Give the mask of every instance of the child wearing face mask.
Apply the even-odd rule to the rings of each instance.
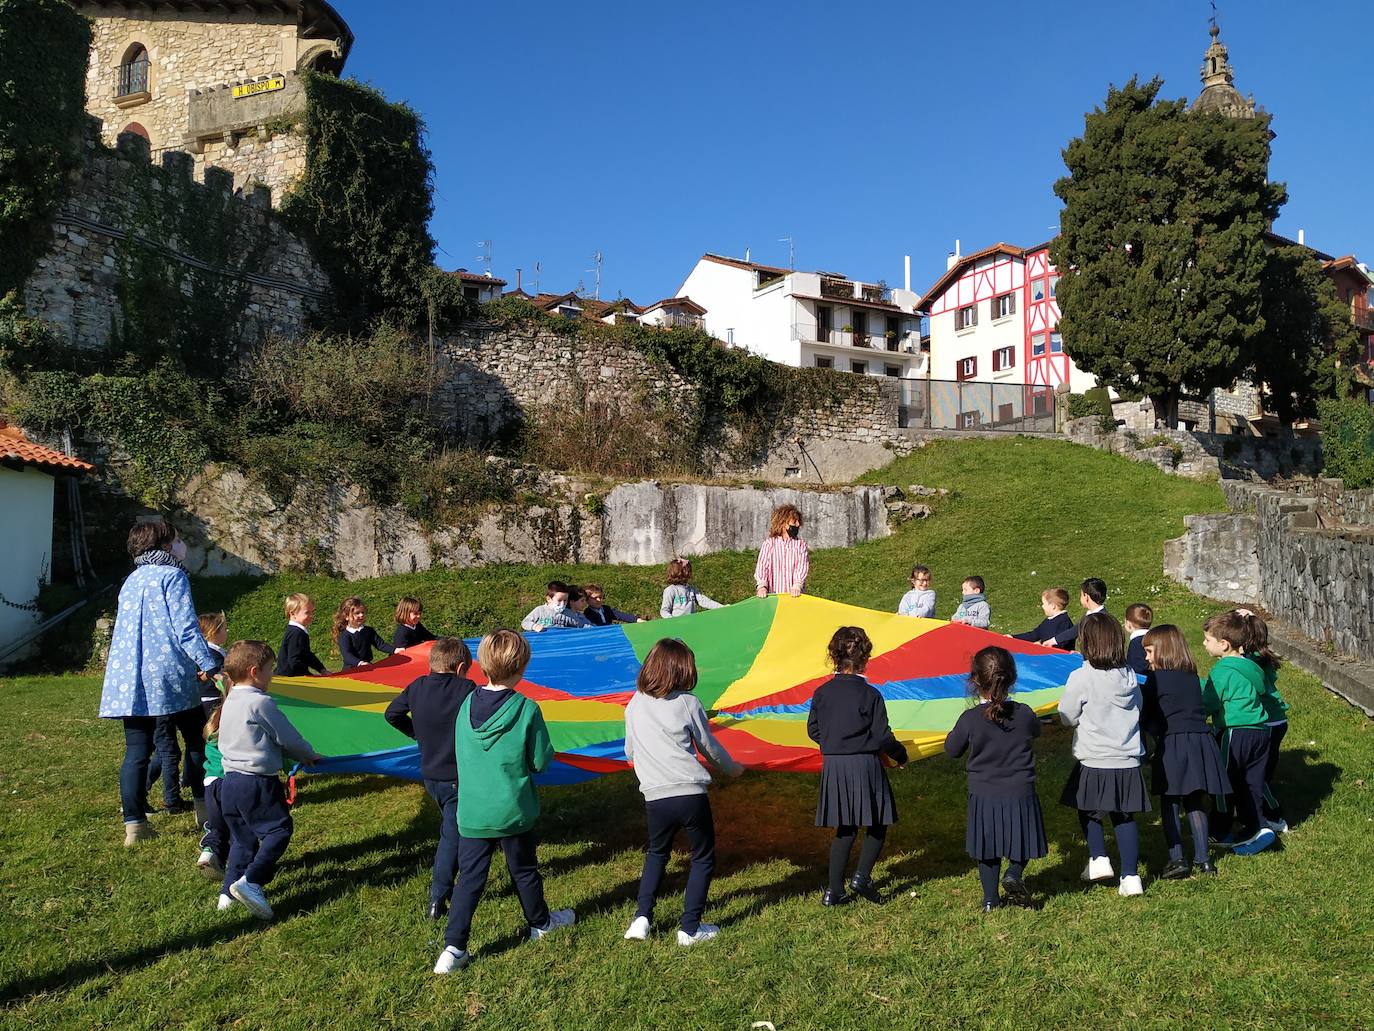
[[[809,572],[809,549],[806,541],[799,536],[803,523],[802,515],[796,505],[784,504],[775,508],[770,519],[769,535],[760,549],[755,571],[756,593],[759,598],[767,597],[770,593],[787,594],[796,597],[804,592]]]
[[[555,580],[546,583],[545,603],[532,609],[521,622],[522,630],[538,633],[551,628],[585,628],[593,626],[588,620],[569,611],[568,604],[570,588],[566,582]]]

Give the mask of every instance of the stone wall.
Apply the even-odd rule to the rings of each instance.
[[[93,120],[87,131],[84,165],[55,216],[52,247],[38,262],[23,292],[28,313],[53,325],[76,348],[100,348],[107,343],[112,327],[122,326],[121,275],[130,242],[166,257],[182,291],[192,297],[203,280],[213,290],[227,277],[243,289],[241,309],[225,325],[243,347],[272,334],[297,336],[329,297],[330,283],[306,244],[280,224],[269,208],[266,191],[247,191],[240,198],[227,200],[255,245],[253,252],[234,255],[234,267],[210,266],[194,256],[196,242],[150,233],[146,199],[134,185],[136,176],[150,175],[146,185],[158,208],[158,226],[176,222],[175,214],[186,209],[198,191],[229,192],[228,174],[210,170],[205,185],[192,181],[190,156],[176,151],[161,155],[161,165],[140,170],[133,167],[149,160],[143,141],[125,134],[119,151],[110,151],[99,142],[100,128]]]
[[[1097,416],[1069,421],[1065,434],[1074,442],[1124,455],[1135,460],[1154,464],[1164,472],[1199,479],[1213,478],[1267,481],[1276,477],[1319,473],[1322,465],[1321,442],[1317,435],[1298,434],[1276,437],[1161,429],[1139,430],[1121,427],[1112,433],[1103,433]]]
[[[1260,594],[1260,567],[1257,549],[1257,521],[1252,513],[1193,515],[1185,517],[1185,535],[1164,544],[1164,573],[1201,596],[1229,602],[1255,604]]]

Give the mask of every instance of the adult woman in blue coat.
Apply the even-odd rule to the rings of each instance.
[[[186,741],[186,756],[198,820],[203,821],[204,717],[198,690],[198,675],[215,671],[220,665],[200,632],[187,575],[182,565],[185,547],[170,524],[161,519],[137,523],[130,531],[127,548],[136,568],[122,585],[99,711],[101,717],[123,720],[126,749],[119,780],[126,846],[155,835],[146,820],[146,780],[157,717],[168,717]]]

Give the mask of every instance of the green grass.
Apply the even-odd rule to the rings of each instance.
[[[214,913],[214,890],[192,872],[196,836],[187,817],[158,818],[163,835],[131,852],[121,848],[116,779],[122,745],[117,728],[95,717],[98,677],[11,678],[0,690],[0,1024],[6,1027],[743,1028],[764,1019],[778,1027],[1354,1027],[1370,1025],[1370,832],[1374,814],[1367,783],[1373,724],[1298,671],[1286,670],[1281,681],[1294,713],[1280,771],[1293,832],[1278,850],[1249,859],[1225,856],[1214,881],[1147,882],[1146,896],[1129,901],[1077,881],[1085,856],[1073,814],[1055,801],[1070,765],[1068,732],[1051,728],[1037,747],[1051,855],[1031,865],[1028,880],[1043,908],[980,914],[978,883],[963,849],[965,779],[960,764],[929,759],[892,776],[901,816],[877,870],[892,900],[830,911],[816,905],[828,836],[813,826],[815,776],[750,774],[715,791],[719,864],[707,918],[724,926],[720,940],[685,953],[671,939],[684,862],[676,859],[651,942],[625,943],[643,840],[643,811],[631,775],[543,791],[542,856],[549,902],[578,908],[578,926],[538,944],[520,941],[521,917],[504,872],[496,872],[474,929],[475,965],[442,981],[429,975],[440,932],[422,919],[437,818],[419,786],[373,778],[324,779],[304,785],[292,846],[270,891],[280,917],[261,930],[242,911]],[[882,542],[814,556],[813,593],[883,608],[896,603],[913,560],[934,568],[942,615],[953,609],[962,575],[984,574],[998,627],[1019,629],[1037,619],[1040,587],[1100,574],[1111,584],[1111,608],[1143,599],[1194,635],[1210,605],[1161,580],[1159,542],[1181,532],[1183,513],[1221,507],[1217,488],[1164,477],[1151,468],[1067,444],[1015,440],[934,445],[874,476],[877,481],[951,487],[934,517]],[[551,570],[510,567],[363,582],[309,581],[323,608],[355,587],[379,609],[410,590],[425,599],[429,626],[472,633],[519,617]],[[278,600],[298,579],[220,584],[237,633],[279,636]],[[658,570],[575,568],[574,579],[600,578],[619,606],[646,608],[659,593]],[[698,561],[698,583],[719,598],[747,593],[753,557],[727,554]],[[1157,819],[1142,818],[1145,864],[1156,874],[1164,858]]]

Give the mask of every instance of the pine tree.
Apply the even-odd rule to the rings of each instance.
[[[1065,206],[1050,255],[1062,274],[1057,293],[1066,348],[1079,368],[1122,392],[1149,395],[1159,419],[1174,426],[1181,396],[1229,386],[1253,362],[1250,346],[1263,328],[1261,282],[1266,263],[1264,235],[1286,197],[1284,185],[1268,182],[1269,118],[1241,119],[1189,112],[1184,101],[1158,101],[1161,79],[1142,84],[1134,78],[1122,88],[1110,88],[1104,106],[1086,115],[1084,135],[1071,141],[1063,154],[1069,173],[1053,187]]]

